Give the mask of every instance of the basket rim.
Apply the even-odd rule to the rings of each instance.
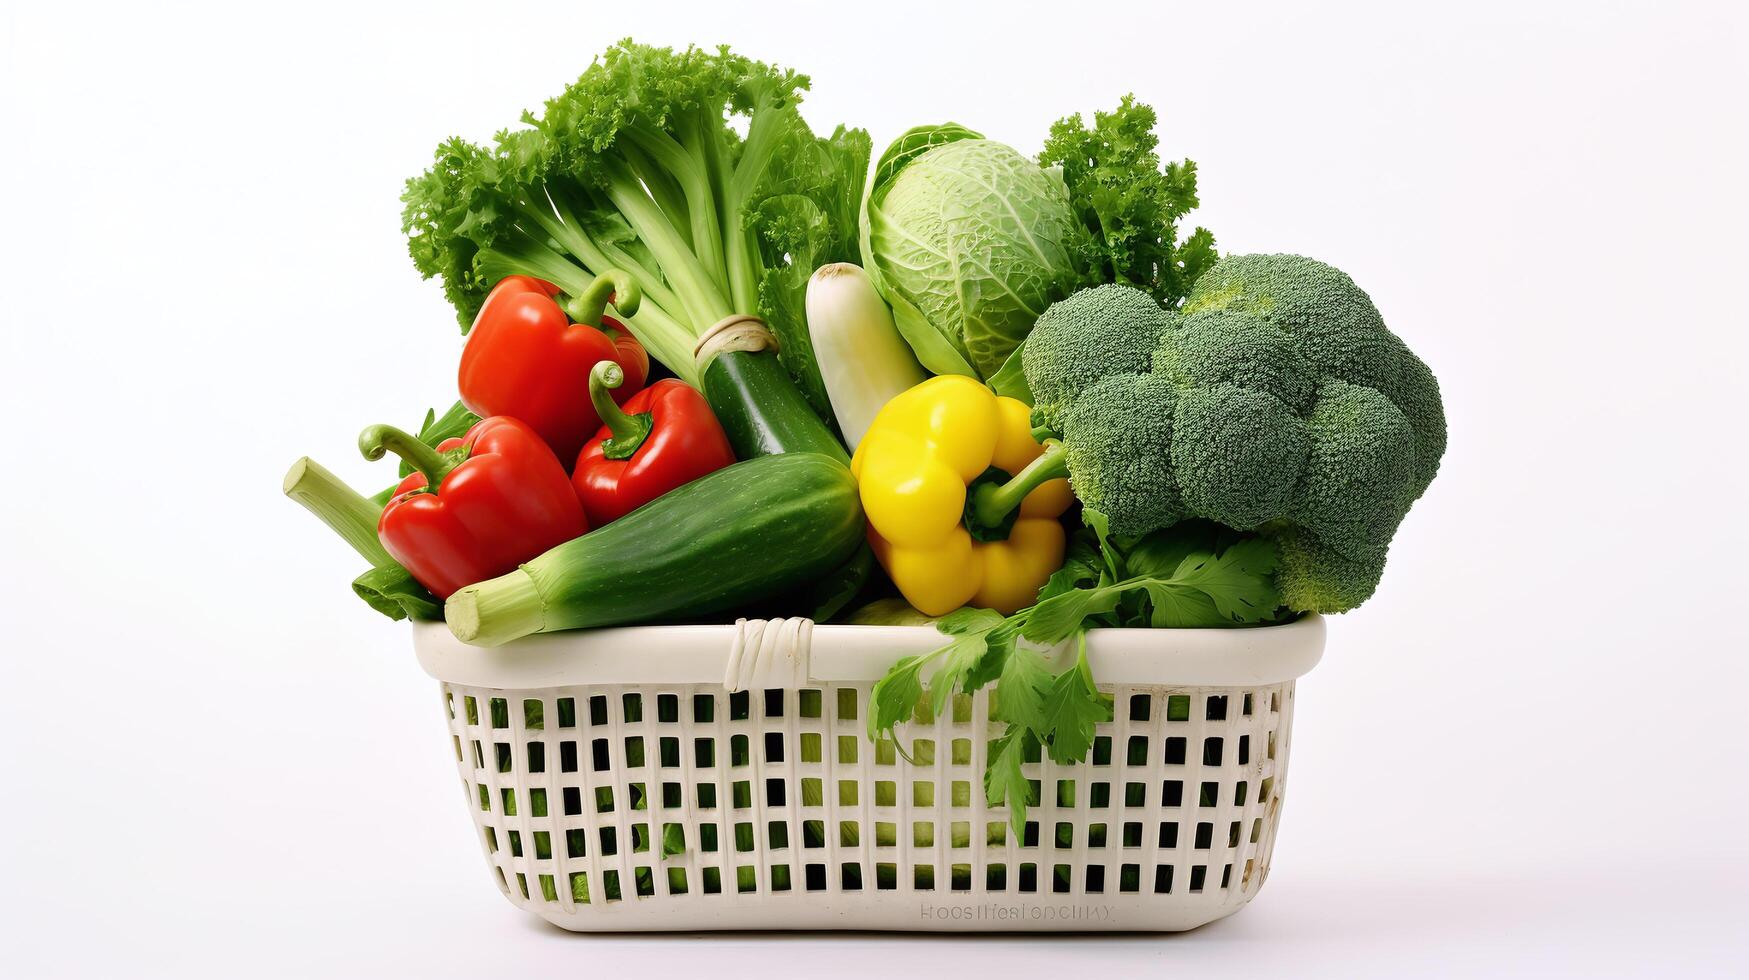
[[[439,681],[471,687],[525,689],[599,685],[723,684],[738,626],[733,624],[614,627],[530,636],[496,648],[478,648],[458,641],[443,622],[414,622],[413,645],[422,670]],[[1099,683],[1180,687],[1252,687],[1285,682],[1302,676],[1321,660],[1327,630],[1322,616],[1310,613],[1291,623],[1265,627],[1221,629],[1100,628],[1087,631],[1088,662]],[[900,656],[926,653],[944,644],[945,636],[931,626],[814,625],[806,672],[809,685],[867,683],[880,679]],[[1068,643],[1050,651],[1059,662],[1071,656]]]

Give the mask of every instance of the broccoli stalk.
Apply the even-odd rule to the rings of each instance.
[[[732,314],[762,315],[777,336],[780,358],[817,413],[831,417],[800,309],[806,278],[818,264],[852,258],[856,252],[855,212],[869,157],[867,133],[840,128],[829,140],[815,137],[796,109],[808,77],[719,50],[672,50],[625,42],[611,48],[538,115],[524,113],[525,128],[498,133],[490,150],[455,138],[440,145],[432,168],[407,183],[403,221],[414,263],[427,278],[440,274],[465,332],[492,285],[508,274],[545,278],[575,298],[607,269],[626,270],[643,288],[643,304],[625,322],[656,359],[697,387],[705,366],[694,362],[694,348],[702,333]],[[729,115],[746,117],[744,138],[729,125]]]

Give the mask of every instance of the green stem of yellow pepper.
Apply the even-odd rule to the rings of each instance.
[[[1046,440],[1044,452],[1021,471],[1003,484],[986,483],[976,487],[970,513],[978,523],[986,527],[999,527],[1009,514],[1019,506],[1028,494],[1045,482],[1067,476],[1066,451],[1062,443],[1054,440]]]

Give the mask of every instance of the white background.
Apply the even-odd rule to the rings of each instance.
[[[10,975],[809,975],[925,976],[939,970],[1054,976],[1134,965],[1244,975],[1742,974],[1749,909],[1746,773],[1745,273],[1747,21],[1723,4],[1442,5],[1008,4],[997,18],[935,2],[769,7],[743,3],[582,3],[489,12],[487,5],[6,5],[0,24],[3,471],[0,481],[0,856],[0,966]],[[818,128],[850,120],[884,143],[910,125],[953,118],[1032,153],[1057,116],[1111,106],[1128,90],[1161,109],[1165,152],[1200,163],[1204,221],[1226,251],[1305,251],[1350,271],[1442,380],[1452,435],[1442,474],[1399,533],[1383,588],[1363,610],[1332,621],[1327,659],[1301,684],[1291,792],[1269,887],[1235,918],[1177,937],[976,940],[896,937],[589,938],[565,935],[511,908],[492,886],[457,795],[433,684],[415,666],[404,627],[372,615],[347,592],[359,560],[278,491],[282,472],[306,452],[364,488],[389,479],[351,448],[365,422],[417,423],[426,406],[449,404],[460,338],[438,288],[412,272],[398,228],[400,185],[451,132],[482,139],[572,80],[594,53],[627,33],[652,43],[723,42],[814,75],[806,113]]]

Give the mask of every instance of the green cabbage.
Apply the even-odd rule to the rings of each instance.
[[[1078,279],[1069,253],[1078,229],[1060,173],[1039,167],[1012,148],[954,124],[917,128],[902,136],[882,155],[864,201],[861,232],[864,266],[893,310],[896,324],[924,366],[936,374],[993,375],[1025,337],[1044,308],[1073,291]]]

